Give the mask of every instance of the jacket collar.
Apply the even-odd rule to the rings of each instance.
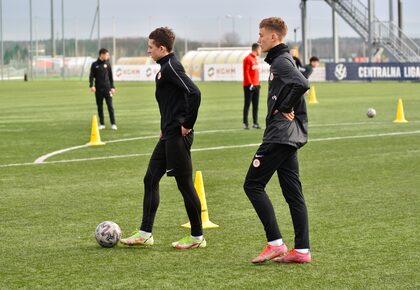
[[[168,62],[169,59],[175,55],[173,53],[169,53],[169,54],[156,61],[158,64],[162,64]]]
[[[264,61],[271,65],[275,58],[282,54],[286,52],[288,53],[289,51],[289,49],[287,45],[283,43],[280,44],[270,49]]]

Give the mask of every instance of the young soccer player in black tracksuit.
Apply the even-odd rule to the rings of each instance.
[[[151,56],[162,67],[156,77],[156,96],[161,116],[161,136],[153,152],[144,180],[143,220],[139,231],[129,238],[120,240],[124,245],[153,245],[152,229],[159,202],[159,181],[165,173],[169,176],[175,176],[178,188],[183,196],[185,206],[191,225],[191,235],[173,243],[172,246],[179,249],[206,247],[206,242],[203,236],[201,217],[201,205],[192,180],[192,164],[190,150],[194,139],[193,128],[196,121],[201,100],[201,93],[197,87],[186,74],[184,68],[171,51],[176,37],[169,28],[158,28],[149,35],[148,51]]]
[[[258,149],[249,168],[244,185],[244,189],[256,211],[264,227],[268,244],[260,255],[253,259],[252,263],[260,263],[272,259],[277,262],[310,262],[311,258],[309,250],[309,234],[307,210],[299,177],[299,168],[297,156],[297,150],[307,142],[307,114],[305,102],[303,95],[309,88],[309,83],[297,68],[288,48],[283,42],[285,36],[287,32],[287,26],[281,18],[272,17],[263,20],[260,24],[260,42],[263,52],[268,52],[265,61],[270,64],[269,86],[267,103],[268,109],[266,120],[266,128],[264,133],[263,142]],[[284,197],[290,208],[295,234],[295,248],[289,252],[283,240],[278,225],[273,206],[264,188],[276,171]]]
[[[104,129],[105,125],[103,107],[103,100],[105,99],[107,106],[111,123],[111,127],[113,130],[117,130],[112,98],[115,93],[115,89],[111,65],[109,61],[109,53],[107,49],[103,48],[99,50],[99,56],[97,61],[93,62],[91,66],[89,80],[89,86],[91,89],[91,91],[95,93],[98,112],[100,123],[100,129]]]

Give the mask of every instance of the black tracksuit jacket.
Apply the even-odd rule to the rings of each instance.
[[[93,87],[93,82],[95,79],[95,87],[97,91],[110,91],[111,88],[115,88],[113,78],[111,65],[110,65],[109,61],[103,61],[98,58],[97,61],[93,62],[91,66],[90,74],[89,79],[89,87]]]
[[[302,72],[301,70],[302,74],[306,77],[305,78],[309,79],[310,75],[312,74],[314,70],[312,66],[312,65],[309,64],[305,66],[304,67]]]
[[[299,148],[307,143],[308,122],[306,106],[305,100],[303,95],[309,88],[309,82],[297,68],[295,62],[290,54],[287,45],[280,44],[269,51],[265,60],[270,66],[269,86],[267,104],[268,108],[266,120],[266,128],[264,133],[263,142],[285,144]],[[275,110],[286,113],[294,111],[295,117],[294,121],[288,121],[281,113],[273,114]]]
[[[156,83],[156,90],[155,95],[158,103],[161,116],[162,141],[173,137],[181,135],[181,126],[188,129],[192,129],[196,121],[201,100],[201,93],[198,88],[186,74],[182,65],[177,59],[173,53],[171,53],[156,62],[162,66],[155,79]]]

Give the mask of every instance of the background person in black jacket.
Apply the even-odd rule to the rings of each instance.
[[[308,80],[310,76],[313,73],[314,69],[318,67],[320,62],[318,57],[314,56],[312,56],[309,61],[309,64],[303,67],[303,70],[301,70],[302,73]]]
[[[117,127],[114,113],[113,102],[112,98],[115,93],[115,89],[111,65],[109,62],[109,53],[107,49],[103,48],[99,50],[99,55],[98,60],[92,63],[90,72],[89,81],[89,85],[92,92],[95,93],[98,112],[100,123],[99,129],[105,129],[105,125],[103,109],[103,100],[105,99],[107,106],[110,118],[111,124],[111,129],[117,130]],[[93,83],[95,80],[95,84]]]
[[[277,262],[310,262],[308,219],[306,206],[299,177],[299,168],[297,156],[297,149],[307,143],[307,117],[305,101],[303,95],[309,88],[309,83],[297,68],[288,48],[283,42],[288,30],[284,21],[280,18],[273,17],[262,20],[260,24],[259,41],[263,52],[268,52],[265,61],[270,64],[269,86],[267,103],[268,109],[266,120],[266,128],[264,133],[263,142],[258,149],[249,168],[244,185],[244,189],[255,209],[264,227],[268,243],[261,254],[252,260],[253,263],[261,263],[272,259]],[[282,238],[276,218],[273,206],[265,190],[266,185],[276,171],[283,195],[290,208],[295,234],[295,248],[289,252]]]
[[[160,138],[152,154],[144,180],[144,195],[142,223],[138,231],[128,238],[120,240],[125,245],[153,245],[152,230],[157,209],[159,205],[159,183],[164,174],[175,177],[178,188],[182,194],[191,226],[191,235],[171,244],[172,246],[179,249],[201,248],[206,246],[206,241],[203,237],[201,215],[201,205],[192,180],[192,164],[190,151],[193,141],[193,128],[196,121],[201,100],[201,93],[197,87],[186,74],[184,68],[172,52],[175,36],[171,29],[162,26],[149,34],[148,51],[151,56],[162,67],[156,76],[156,90],[155,95],[158,103],[161,116],[161,131]]]

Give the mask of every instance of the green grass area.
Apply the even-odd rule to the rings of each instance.
[[[161,203],[154,228],[155,244],[152,248],[127,248],[120,246],[110,249],[99,248],[94,237],[95,226],[103,220],[117,221],[126,236],[140,223],[143,192],[142,179],[157,138],[128,140],[93,148],[83,148],[51,157],[46,161],[64,161],[60,163],[0,167],[0,225],[1,239],[0,262],[0,289],[28,288],[75,289],[130,289],[137,288],[170,289],[420,289],[419,259],[420,181],[420,133],[411,133],[420,130],[420,85],[413,83],[386,82],[382,83],[315,83],[319,104],[308,106],[310,122],[310,142],[299,152],[302,180],[309,211],[313,263],[305,265],[278,265],[273,263],[257,266],[250,264],[250,259],[259,253],[265,244],[263,229],[242,188],[243,181],[256,147],[244,147],[193,153],[194,170],[202,170],[211,220],[220,225],[219,229],[205,230],[208,248],[189,251],[175,251],[169,244],[189,233],[180,226],[188,220],[174,179],[163,177],[161,184]],[[2,82],[0,86],[0,165],[30,163],[40,156],[61,149],[84,144],[89,141],[91,116],[97,112],[93,95],[89,92],[87,82],[66,81]],[[263,130],[241,130],[242,88],[240,83],[199,83],[202,93],[202,105],[197,123],[194,148],[252,144],[261,142]],[[114,101],[119,131],[111,131],[106,113],[108,129],[100,132],[104,141],[159,135],[159,113],[154,97],[154,83],[118,83]],[[293,232],[288,208],[281,194],[277,180],[273,178],[267,189],[272,199],[285,241],[293,247]],[[403,97],[407,124],[394,124],[398,96]],[[266,84],[263,84],[259,122],[264,125]],[[366,117],[368,107],[377,109],[377,116],[371,120]],[[70,161],[104,156],[101,160]],[[365,139],[348,136],[372,136]],[[147,154],[143,156],[124,156],[131,154]],[[329,140],[332,136],[344,139]]]

